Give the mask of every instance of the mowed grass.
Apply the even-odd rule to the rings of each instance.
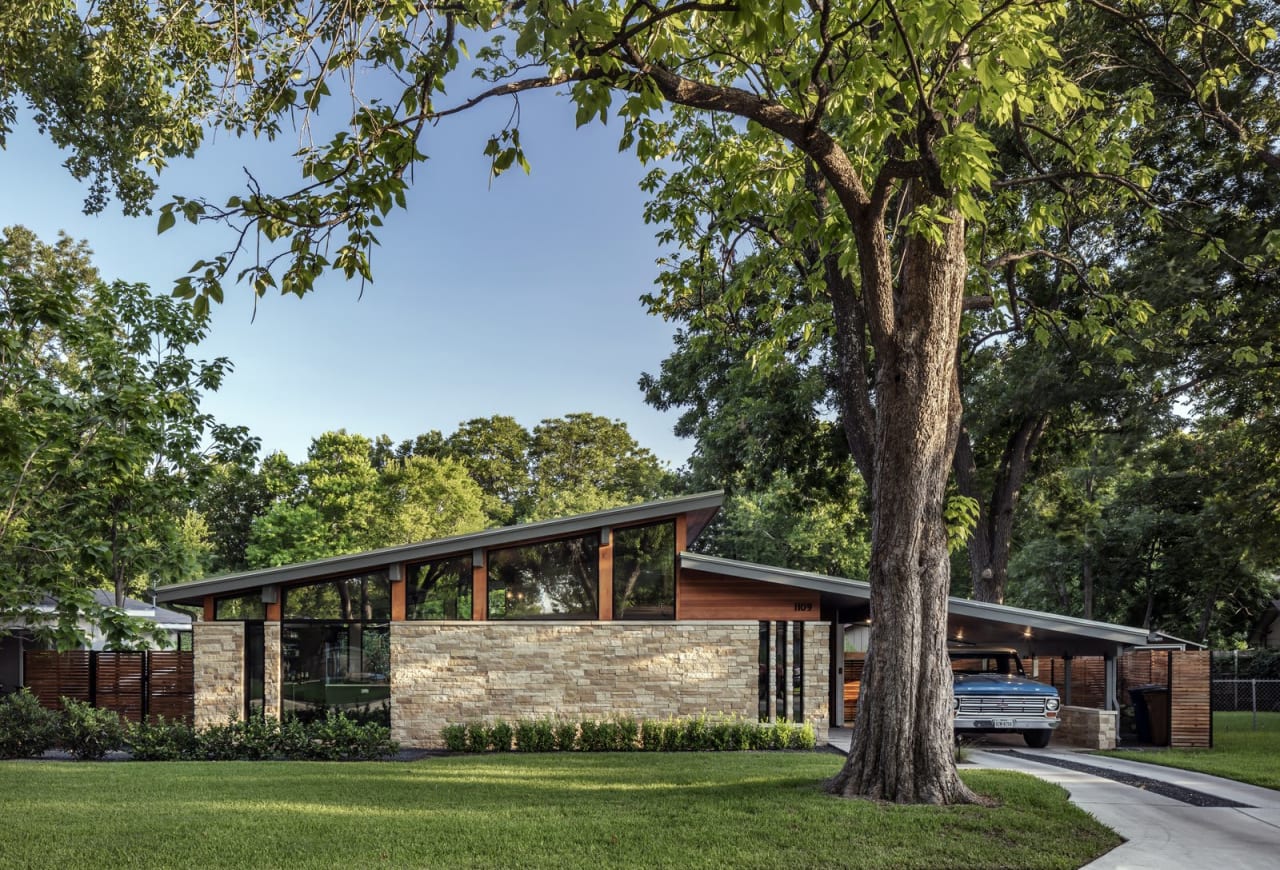
[[[1109,756],[1196,771],[1274,789],[1280,789],[1280,713],[1257,713],[1257,730],[1253,730],[1254,716],[1248,712],[1219,712],[1214,714],[1214,747],[1210,749],[1167,749],[1107,752]]]
[[[819,783],[836,773],[843,759],[826,753],[692,753],[451,757],[408,763],[138,763],[0,762],[0,866],[29,868],[132,867],[644,867],[1075,868],[1113,847],[1120,839],[1068,802],[1065,790],[1026,775],[996,771],[965,772],[969,785],[1000,802],[1000,807],[903,807],[836,799],[823,793]]]

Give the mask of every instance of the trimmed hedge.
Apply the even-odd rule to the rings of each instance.
[[[125,724],[115,712],[63,697],[61,713],[41,707],[36,698],[25,689],[0,700],[0,758],[23,758],[37,756],[56,746],[68,750],[78,760],[102,759],[109,751],[127,749],[136,761],[211,760],[375,760],[395,755],[399,748],[390,738],[390,729],[373,722],[359,722],[332,711],[324,718],[306,723],[292,718],[283,721],[257,716],[197,730],[181,721],[169,721],[158,717],[149,722]]]
[[[512,725],[500,720],[492,724],[476,721],[448,725],[441,731],[445,748],[452,752],[518,751],[523,752],[578,751],[585,752],[682,751],[812,750],[817,742],[810,723],[759,723],[736,717],[702,715],[683,719],[645,720],[626,718],[602,720],[520,719]]]

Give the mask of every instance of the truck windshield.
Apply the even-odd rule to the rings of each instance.
[[[985,674],[1022,675],[1022,670],[1016,656],[1009,654],[969,654],[951,655],[951,666],[954,673],[961,674]]]

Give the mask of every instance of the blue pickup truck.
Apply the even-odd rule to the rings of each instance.
[[[1056,688],[1027,678],[1016,650],[1009,648],[975,648],[950,648],[948,652],[954,677],[955,714],[954,727],[957,737],[979,733],[1021,733],[1028,747],[1045,748],[1059,723],[1060,700]]]

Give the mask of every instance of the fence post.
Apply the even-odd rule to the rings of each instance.
[[[1257,680],[1255,679],[1251,681],[1252,703],[1252,730],[1257,731]]]

